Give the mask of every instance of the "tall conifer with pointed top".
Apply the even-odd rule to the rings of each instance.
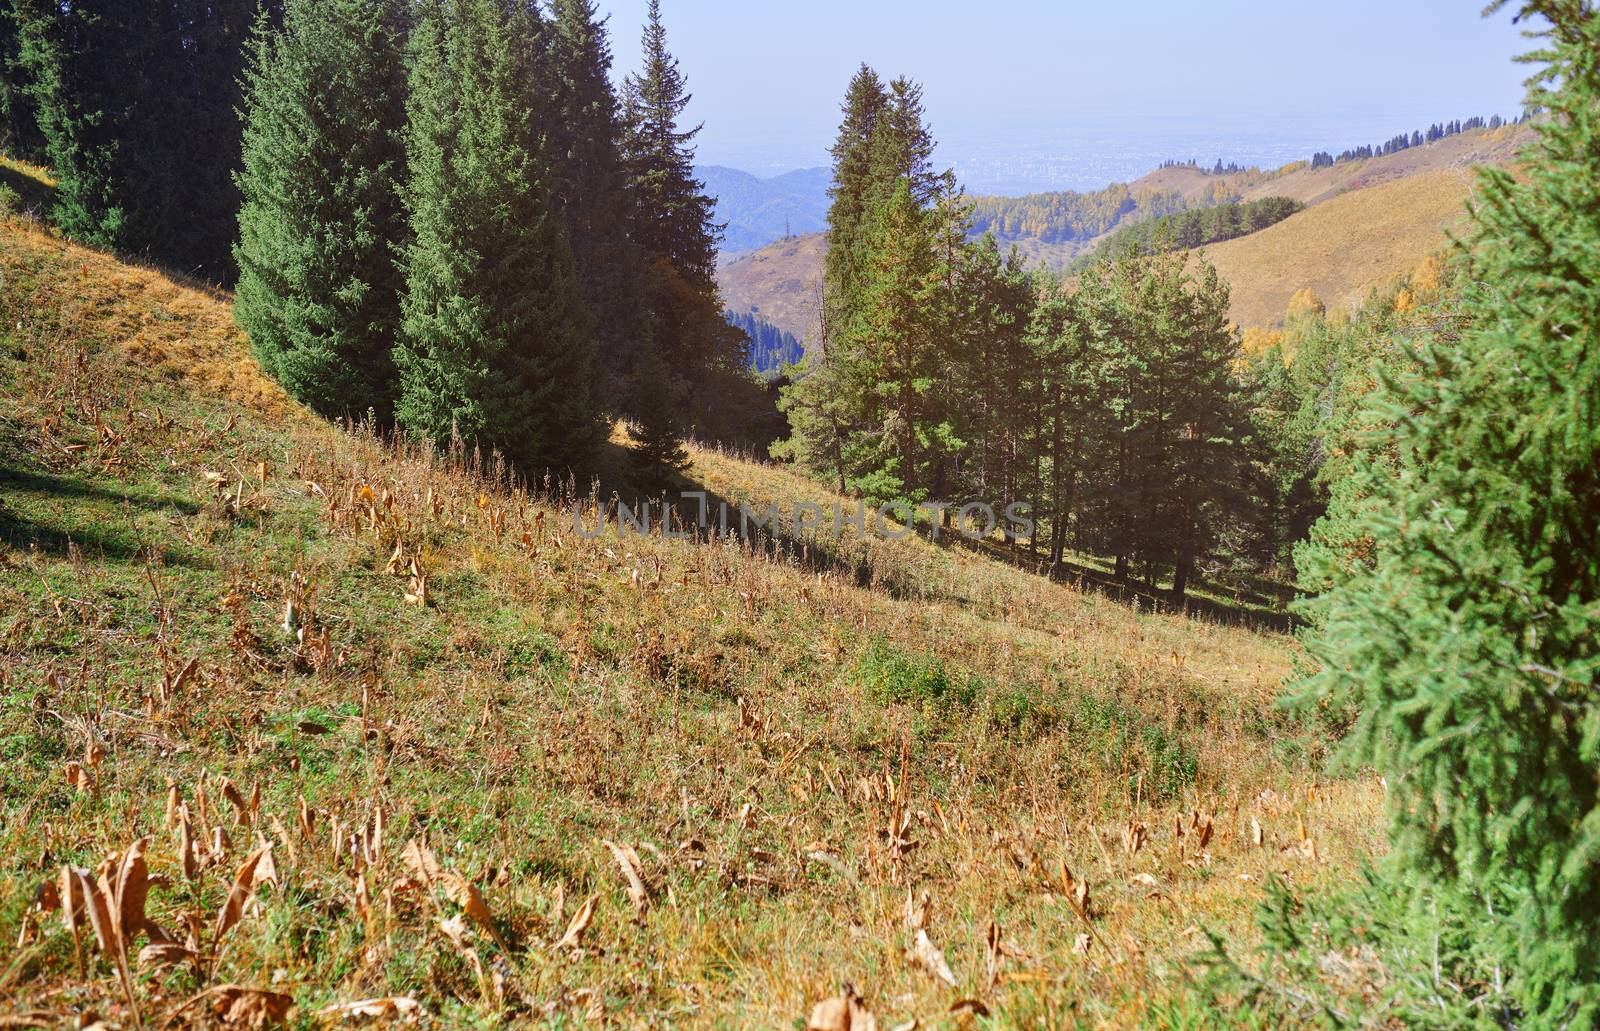
[[[653,342],[650,357],[641,363],[633,390],[641,435],[639,455],[646,466],[681,464],[679,441],[690,432],[716,437],[735,428],[719,417],[731,397],[754,388],[745,368],[749,340],[725,322],[715,277],[716,246],[721,227],[714,222],[714,203],[694,174],[694,140],[700,128],[683,129],[679,122],[691,98],[676,59],[668,49],[659,0],[651,0],[643,38],[644,67],[625,81],[625,151],[630,178],[635,238],[645,250]]]
[[[412,235],[402,259],[406,282],[400,343],[395,353],[400,389],[395,413],[402,428],[441,441],[455,437],[501,451],[531,474],[539,469],[572,470],[592,452],[600,430],[589,397],[592,356],[570,247],[551,200],[551,173],[541,153],[530,152],[529,69],[518,48],[534,29],[526,9],[510,0],[428,0],[414,34],[405,196]]]
[[[246,79],[244,157],[239,182],[244,198],[235,253],[240,272],[234,312],[265,369],[308,405],[327,414],[364,414],[370,406],[384,422],[392,413],[396,379],[391,354],[399,329],[401,278],[397,263],[407,228],[399,190],[405,166],[405,0],[290,0],[281,31],[262,19],[256,30]]]
[[[536,111],[546,134],[548,157],[553,176],[552,196],[569,236],[585,301],[594,318],[597,365],[597,400],[610,410],[628,412],[627,384],[639,375],[638,366],[652,347],[649,307],[645,292],[645,251],[634,241],[619,101],[610,81],[612,54],[605,20],[598,15],[594,0],[553,0],[551,22],[546,28],[545,86]]]
[[[847,293],[854,279],[863,224],[869,215],[872,174],[872,150],[877,125],[888,105],[888,93],[875,70],[863,64],[849,83],[842,109],[844,116],[831,152],[833,159],[833,183],[829,191],[831,202],[828,219],[829,248],[825,260],[825,279],[828,291],[836,295]]]

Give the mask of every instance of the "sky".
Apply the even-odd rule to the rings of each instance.
[[[965,176],[1080,189],[1150,155],[1257,163],[1372,142],[1437,121],[1519,111],[1526,69],[1511,59],[1530,48],[1508,10],[1482,18],[1482,0],[1138,0],[995,0],[980,4],[947,0],[661,0],[669,39],[695,97],[688,115],[706,125],[698,146],[700,163],[729,165],[763,175],[825,164],[847,81],[863,60],[887,77],[903,74],[920,81],[942,158]],[[646,0],[598,0],[609,16],[619,73],[636,67]]]

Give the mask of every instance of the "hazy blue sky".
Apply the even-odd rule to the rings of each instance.
[[[1480,0],[1277,0],[1151,0],[1111,3],[1070,0],[1001,0],[980,4],[942,0],[662,0],[669,38],[696,95],[691,114],[705,123],[700,160],[767,172],[824,163],[845,84],[863,59],[887,76],[906,74],[925,83],[928,110],[948,163],[981,165],[1047,161],[1104,142],[1111,127],[1127,124],[1158,149],[1163,144],[1251,148],[1251,139],[1286,138],[1337,148],[1444,119],[1517,110],[1526,70],[1509,59],[1528,48],[1508,11],[1483,19]],[[611,23],[619,68],[634,67],[646,0],[599,0]],[[1208,161],[1233,154],[1176,154]]]

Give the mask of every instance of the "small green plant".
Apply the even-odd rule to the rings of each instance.
[[[980,678],[952,676],[940,659],[905,654],[882,639],[874,639],[856,668],[856,679],[879,704],[916,704],[928,715],[942,718],[969,712],[975,707],[983,686]]]

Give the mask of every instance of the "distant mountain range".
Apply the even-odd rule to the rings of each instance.
[[[1515,165],[1533,133],[1526,125],[1506,125],[1497,129],[1476,129],[1391,153],[1326,164],[1301,161],[1273,170],[1217,171],[1187,164],[1168,165],[1127,184],[1093,194],[1059,193],[1016,198],[976,198],[979,227],[994,231],[1004,249],[1016,248],[1028,262],[1062,269],[1103,242],[1119,227],[1169,211],[1209,207],[1222,202],[1290,198],[1306,209],[1262,230],[1205,249],[1232,288],[1232,316],[1240,325],[1268,327],[1280,321],[1291,295],[1308,287],[1333,308],[1357,306],[1370,290],[1411,269],[1447,242],[1445,234],[1459,223],[1473,192],[1472,165]],[[821,233],[782,240],[738,257],[729,253],[717,276],[727,308],[736,313],[750,312],[804,342],[813,329],[827,239]]]
[[[716,220],[727,224],[720,250],[726,256],[757,249],[786,238],[819,232],[825,229],[832,172],[826,168],[804,169],[765,179],[740,170],[723,166],[699,166],[695,171],[705,184],[707,193],[717,200]]]

